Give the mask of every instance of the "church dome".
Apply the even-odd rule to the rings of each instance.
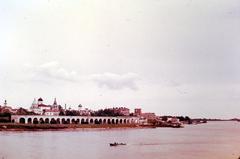
[[[39,101],[43,101],[43,99],[41,97],[37,100]]]

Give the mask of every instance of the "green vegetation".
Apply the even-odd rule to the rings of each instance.
[[[176,117],[178,118],[180,122],[189,123],[187,124],[192,124],[192,119],[190,117],[186,116],[185,117],[181,116],[180,117]]]
[[[66,110],[65,112],[66,116],[80,116],[80,112],[76,110]]]
[[[188,124],[192,124],[192,119],[190,117],[186,116],[185,117],[183,116],[178,116],[175,118],[178,118],[180,122],[187,123]],[[168,118],[172,118],[174,116],[162,116],[162,120],[165,121],[169,120],[168,119]]]
[[[15,114],[16,115],[37,115],[33,112],[29,111],[28,110],[21,107],[20,107]]]
[[[123,116],[123,114],[121,114],[117,112],[116,112],[112,109],[101,109],[97,111],[91,113],[91,116]]]
[[[11,122],[11,114],[6,112],[7,113],[0,113],[0,123],[7,123]]]

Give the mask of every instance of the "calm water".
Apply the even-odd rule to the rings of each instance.
[[[208,124],[187,126],[182,129],[161,128],[155,129],[122,129],[100,130],[89,130],[67,131],[54,131],[32,132],[0,132],[0,159],[50,159],[54,158],[61,159],[74,159],[78,158],[89,159],[131,159],[135,158],[140,159],[210,159],[236,159],[240,154],[240,123],[234,122],[209,122]],[[109,143],[114,141],[121,142],[126,142],[127,146],[111,147],[110,148]]]

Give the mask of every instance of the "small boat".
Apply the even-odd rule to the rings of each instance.
[[[115,146],[122,145],[126,145],[126,143],[121,143],[113,142],[115,143],[110,143],[110,146]]]

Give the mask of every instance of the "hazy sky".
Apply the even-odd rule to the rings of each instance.
[[[119,0],[115,1],[109,0],[43,0],[39,1],[29,0],[24,1],[14,0],[0,0],[0,105],[7,99],[9,105],[29,108],[34,98],[43,97],[45,104],[52,104],[55,96],[59,104],[64,105],[64,103],[75,108],[81,103],[85,107],[95,109],[115,106],[125,106],[130,108],[141,107],[146,112],[155,112],[159,115],[188,115],[192,117],[219,117],[223,118],[240,117],[240,0],[234,0]]]

